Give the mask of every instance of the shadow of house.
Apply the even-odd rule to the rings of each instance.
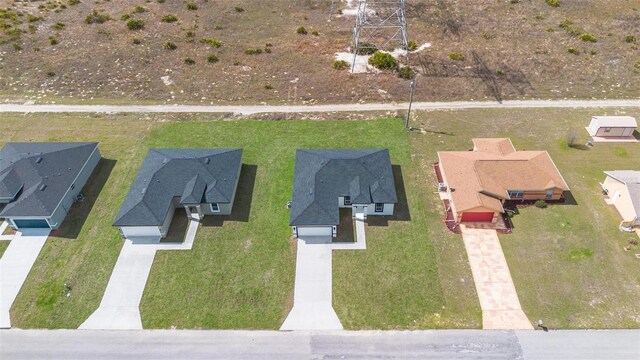
[[[394,211],[392,216],[385,216],[367,217],[367,223],[370,226],[388,226],[388,221],[411,221],[411,216],[408,204],[401,166],[399,165],[392,165],[392,170],[396,187],[397,203],[395,204]]]
[[[232,211],[230,215],[222,216],[207,216],[200,222],[204,226],[213,226],[218,227],[223,226],[225,221],[248,222],[250,217],[253,194],[257,172],[257,165],[242,164]]]
[[[87,181],[81,192],[84,197],[83,201],[73,205],[68,212],[67,215],[60,228],[52,231],[50,236],[71,239],[77,239],[79,234],[94,206],[97,199],[102,191],[116,164],[117,160],[102,158]]]
[[[640,132],[636,130],[635,130],[632,135],[635,139],[640,140]]]
[[[337,242],[355,243],[356,241],[354,222],[352,209],[348,208],[340,208],[340,223],[337,228],[337,232],[336,236],[332,241]],[[378,218],[380,217],[371,217],[368,219]]]

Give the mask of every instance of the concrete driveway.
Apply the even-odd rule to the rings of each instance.
[[[113,271],[99,307],[78,329],[99,329],[103,330],[120,329],[143,329],[139,310],[139,306],[153,262],[157,250],[188,250],[192,248],[199,222],[191,220],[183,243],[159,243],[159,238],[126,239]]]
[[[468,256],[482,310],[483,320],[483,329],[533,329],[532,325],[522,310],[510,272],[499,241],[496,231],[488,229],[471,229],[462,224],[461,229],[465,246]]]
[[[0,260],[0,328],[11,328],[10,315],[10,309],[40,252],[50,232],[50,229],[25,229],[16,233]]]
[[[332,306],[332,237],[307,237],[303,239],[298,239],[297,248],[296,268],[294,298],[294,306],[279,330],[334,330],[343,328]]]

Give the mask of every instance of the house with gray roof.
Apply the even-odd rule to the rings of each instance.
[[[0,217],[8,220],[11,226],[17,229],[28,228],[43,228],[58,229],[100,160],[101,156],[96,142],[75,142],[65,143],[43,142],[31,142],[27,143],[7,143],[0,151]]]
[[[166,236],[176,208],[184,208],[189,218],[200,220],[206,215],[227,215],[231,213],[241,169],[242,149],[150,149],[117,215],[113,225],[119,228],[125,238],[146,237],[162,238]]]
[[[608,198],[607,203],[615,206],[622,218],[620,226],[629,229],[637,228],[640,229],[640,171],[626,170],[618,170],[614,171],[605,171],[606,179],[601,185]]]
[[[293,192],[290,210],[290,225],[295,236],[336,236],[340,218],[340,208],[351,208],[354,219],[359,213],[365,220],[368,215],[393,215],[394,207],[397,202],[396,189],[388,149],[299,149],[296,153]]]

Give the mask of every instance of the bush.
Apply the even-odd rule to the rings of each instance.
[[[407,49],[410,51],[414,51],[417,50],[418,46],[416,42],[412,40],[410,40],[407,45]]]
[[[597,40],[595,36],[589,33],[583,33],[579,35],[579,39],[586,42],[593,42],[593,43],[597,42]]]
[[[122,21],[126,21],[129,20],[131,16],[128,14],[123,14],[120,16],[120,20]]]
[[[554,7],[559,7],[560,5],[560,1],[558,0],[546,0],[546,2],[549,6]]]
[[[222,46],[222,43],[216,39],[212,38],[203,38],[199,41],[202,43],[206,43],[216,48],[218,48]]]
[[[146,12],[146,9],[144,7],[140,6],[135,6],[133,12],[134,13],[142,13]]]
[[[177,45],[172,42],[166,42],[162,44],[163,48],[169,50],[173,50],[177,49]]]
[[[44,18],[41,16],[37,16],[30,14],[28,14],[27,17],[28,22],[34,22],[42,20]]]
[[[453,52],[449,54],[449,58],[453,60],[459,61],[463,61],[465,60],[465,56],[464,55],[460,53]]]
[[[578,49],[570,47],[570,48],[567,49],[567,52],[571,54],[578,55],[580,54],[580,51]]]
[[[57,45],[59,42],[59,40],[55,37],[49,37],[50,44],[53,45]]]
[[[111,20],[111,16],[104,14],[99,14],[97,10],[93,10],[85,19],[85,23],[90,24],[94,24],[96,23],[101,24]]]
[[[319,36],[321,34],[317,31],[319,30],[314,30],[316,29],[312,30],[311,34],[315,36]]]
[[[547,203],[544,200],[540,199],[538,200],[536,200],[534,204],[535,207],[540,208],[542,209],[547,207]]]
[[[627,43],[636,43],[636,37],[634,35],[630,34],[631,35],[627,35],[624,37],[624,41]]]
[[[306,35],[308,33],[304,26],[300,26],[296,31],[298,35],[299,34]]]
[[[127,26],[129,30],[139,30],[144,28],[144,21],[141,19],[132,19],[127,22]]]
[[[178,21],[178,18],[176,16],[172,15],[166,15],[162,17],[161,21],[167,23],[172,23]]]
[[[75,5],[80,4],[80,0],[68,0],[68,4],[72,6]]]
[[[198,6],[194,3],[187,3],[187,5],[186,6],[188,10],[197,10],[198,8]]]
[[[193,58],[188,57],[184,59],[184,63],[188,65],[192,65],[195,64],[195,60],[191,59]]]
[[[55,72],[51,71],[49,71],[45,74],[49,77],[54,77],[56,75]]]
[[[236,12],[240,12],[238,13],[244,12],[244,9],[241,7],[236,6],[235,8],[234,8]]]
[[[52,25],[53,30],[54,29],[59,30],[63,30],[65,28],[65,24],[63,23],[58,22]]]
[[[368,63],[376,68],[383,70],[388,70],[397,69],[398,65],[397,61],[391,54],[377,51],[373,56],[369,58]]]
[[[186,37],[195,37],[195,33],[192,31],[187,31],[186,33]]]
[[[262,49],[258,48],[249,48],[245,50],[244,53],[248,55],[255,55],[260,54],[262,53]]]
[[[264,85],[264,87],[266,90],[270,90],[274,88],[273,87],[271,84],[268,83]]]
[[[414,74],[415,75],[413,70],[411,67],[405,66],[407,67],[401,67],[398,72],[398,76],[401,78],[409,80],[414,78]]]
[[[335,60],[332,65],[333,69],[338,70],[343,70],[348,68],[349,66],[348,62],[344,60]]]
[[[215,63],[219,61],[219,60],[218,56],[214,54],[211,54],[207,57],[207,61],[210,63]]]
[[[371,55],[375,54],[378,50],[376,46],[373,44],[367,42],[363,42],[359,44],[358,49],[358,55]]]
[[[18,51],[22,50],[22,49],[21,45],[17,43],[13,43],[12,45],[13,45],[14,50]]]
[[[136,45],[141,44],[141,40],[138,38],[133,38],[132,41],[132,43]]]

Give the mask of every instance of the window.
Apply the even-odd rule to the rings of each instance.
[[[384,210],[384,203],[376,203],[375,206],[375,212],[383,212]]]
[[[523,198],[524,192],[523,190],[508,190],[508,196],[512,199],[518,199]]]
[[[352,203],[350,197],[351,196],[345,196],[344,199],[344,205],[352,205]]]
[[[607,133],[609,133],[611,130],[611,128],[609,127],[605,128],[604,127],[604,132]]]
[[[70,188],[70,190],[74,190],[75,188],[75,184],[72,184]]]
[[[211,208],[211,211],[214,212],[220,212],[220,211],[219,207],[217,203],[212,203],[210,204]]]

